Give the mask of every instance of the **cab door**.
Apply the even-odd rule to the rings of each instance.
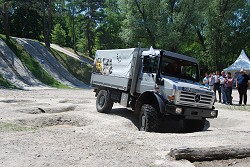
[[[158,57],[156,57],[144,56],[143,61],[143,65],[141,69],[137,83],[137,91],[138,93],[142,93],[146,91],[154,90],[155,88],[155,79],[158,63]]]

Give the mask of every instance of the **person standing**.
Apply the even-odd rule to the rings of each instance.
[[[209,87],[209,83],[208,85],[209,81],[209,78],[208,73],[205,73],[205,77],[203,78],[203,82],[202,82],[205,87]]]
[[[221,103],[222,102],[224,104],[228,103],[227,102],[225,90],[225,82],[226,76],[224,71],[222,71],[221,74],[220,79],[219,77],[221,89],[222,99]]]
[[[229,72],[227,72],[227,77],[225,79],[225,90],[227,102],[226,104],[231,105],[232,105],[232,92],[233,78],[231,77],[231,73]]]
[[[220,72],[218,71],[217,70],[214,76],[215,81],[214,86],[215,97],[215,101],[217,101],[216,93],[218,90],[219,102],[221,102],[221,93],[220,82],[219,77],[220,79]]]
[[[209,78],[209,87],[212,92],[214,89],[214,85],[215,81],[214,74],[212,73],[210,73]]]
[[[241,69],[240,72],[240,74],[237,79],[236,84],[236,88],[238,89],[239,95],[239,105],[243,104],[242,103],[243,97],[244,99],[244,103],[246,106],[247,100],[247,92],[249,81],[249,76],[247,75],[245,70],[243,69]]]

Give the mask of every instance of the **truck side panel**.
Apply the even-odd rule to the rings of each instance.
[[[102,86],[120,89],[121,90],[128,90],[130,87],[132,76],[132,65],[135,49],[136,51],[135,47],[130,49],[126,49],[106,50],[98,50],[96,53],[91,81],[90,83],[94,85]]]
[[[93,73],[91,77],[91,84],[96,85],[102,86],[104,87],[108,87],[121,90],[127,91],[128,88],[130,84],[130,79],[128,78],[119,77],[115,76],[106,76],[98,74]]]

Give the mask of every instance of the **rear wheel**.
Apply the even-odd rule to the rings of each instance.
[[[153,132],[159,132],[160,126],[160,124],[159,115],[157,111],[152,105],[148,104],[144,104],[141,108],[141,110],[139,120],[139,129],[140,131]]]
[[[98,112],[102,113],[106,113],[110,112],[113,106],[113,102],[114,103],[111,99],[109,91],[105,90],[100,90],[98,93],[96,101],[96,107]]]
[[[191,132],[202,131],[204,129],[205,125],[205,123],[206,119],[204,118],[201,120],[183,120],[183,125],[186,132]]]

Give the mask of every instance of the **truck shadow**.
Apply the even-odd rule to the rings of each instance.
[[[137,117],[132,110],[130,110],[126,108],[113,108],[110,112],[109,114],[120,116],[125,118],[129,120],[139,129],[139,121]]]
[[[176,119],[166,118],[162,118],[161,121],[161,127],[160,131],[163,133],[185,133],[184,128],[183,130],[182,120]]]
[[[185,130],[183,123],[183,120],[178,119],[164,118],[163,118],[161,122],[161,132],[164,133],[189,133],[198,132],[196,131],[189,131]],[[208,129],[210,126],[210,122],[207,120],[206,120],[204,128],[202,131],[209,131]]]
[[[179,119],[176,119],[164,117],[160,119],[160,128],[161,126],[159,133],[191,133],[193,132],[189,132],[185,131],[183,125],[183,121]],[[134,111],[124,108],[113,108],[109,114],[114,115],[120,116],[125,118],[131,121],[138,129],[139,131],[139,120],[137,116],[132,112]],[[208,128],[210,127],[210,123],[207,119],[206,122],[204,129],[202,130],[205,131],[209,131]]]

